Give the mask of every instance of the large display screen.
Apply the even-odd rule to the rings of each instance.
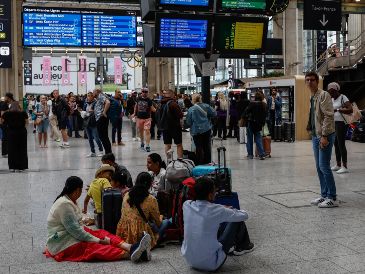
[[[265,10],[266,8],[266,0],[218,0],[217,5],[218,12],[219,11],[226,10]]]
[[[200,50],[206,50],[210,45],[210,36],[211,22],[207,17],[199,16],[192,17],[185,15],[160,15],[157,18],[157,24],[156,29],[157,33],[156,37],[158,49],[187,49],[191,50],[195,49]]]
[[[44,46],[63,47],[138,47],[143,45],[141,38],[143,33],[137,32],[137,17],[135,12],[123,11],[84,10],[52,8],[23,7],[23,46],[35,46],[40,47]]]
[[[216,20],[215,30],[214,45],[215,51],[217,52],[240,51],[252,54],[257,54],[263,51],[264,43],[266,39],[267,31],[267,22],[268,22],[266,18],[241,18],[243,17],[238,18],[222,16],[218,16]]]
[[[157,3],[158,9],[170,9],[168,8],[187,10],[198,10],[213,11],[214,0],[157,0]]]

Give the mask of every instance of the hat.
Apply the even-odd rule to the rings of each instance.
[[[102,164],[97,171],[96,170],[95,177],[96,177],[102,172],[106,171],[110,171],[114,172],[115,170],[115,168],[107,164]]]
[[[332,83],[328,84],[327,90],[333,89],[337,91],[340,91],[340,87],[339,84],[335,82],[330,82]]]

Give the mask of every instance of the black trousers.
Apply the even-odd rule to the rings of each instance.
[[[342,159],[342,163],[346,164],[347,162],[347,151],[345,143],[346,139],[346,134],[348,129],[348,125],[341,121],[336,121],[335,124],[335,128],[336,136],[334,146],[335,144],[335,149],[336,159],[337,163],[341,163]]]
[[[107,117],[101,116],[97,122],[97,129],[99,137],[102,143],[104,148],[105,154],[110,153],[112,152],[110,140],[108,134],[108,129],[109,121]]]
[[[237,137],[238,135],[238,117],[234,116],[230,116],[229,127],[229,131],[228,135],[233,137]]]
[[[226,118],[227,117],[218,117],[217,120],[218,136],[220,138],[226,138],[227,133]],[[223,137],[222,135],[223,132]]]
[[[274,136],[275,120],[276,122],[275,115],[275,110],[271,110],[270,108],[270,119],[268,121],[268,126],[270,134],[270,136],[274,137],[272,136]]]
[[[117,135],[117,142],[120,143],[122,138],[121,136],[122,128],[122,118],[117,118],[112,124],[112,143],[114,143],[116,142],[115,135]]]
[[[4,125],[0,125],[0,126],[2,130],[2,156],[8,155],[8,138],[7,129]]]
[[[201,134],[195,135],[193,137],[194,142],[196,147],[197,165],[202,165],[211,163],[211,130],[208,130],[208,131]]]

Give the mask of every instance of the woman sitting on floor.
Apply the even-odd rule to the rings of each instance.
[[[147,172],[142,172],[137,176],[135,184],[131,190],[124,196],[122,208],[122,215],[118,225],[116,234],[122,238],[126,239],[126,241],[133,242],[140,238],[146,230],[151,236],[151,248],[155,247],[160,236],[164,234],[164,230],[168,224],[168,220],[162,222],[162,216],[160,216],[157,200],[149,192],[152,182],[152,176]]]
[[[83,182],[79,177],[71,176],[66,181],[64,189],[54,202],[47,219],[48,236],[46,250],[45,252],[47,257],[51,257],[58,261],[73,261],[77,262],[84,261],[113,261],[117,260],[130,259],[134,262],[150,260],[151,237],[148,233],[142,232],[139,239],[135,240],[133,245],[128,243],[122,239],[103,230],[92,230],[82,225],[82,218],[81,211],[77,204],[77,200],[81,195],[83,186]]]
[[[153,153],[147,156],[147,167],[148,171],[152,173],[153,179],[153,181],[152,186],[150,190],[150,194],[152,194],[155,198],[157,195],[158,191],[165,188],[165,180],[166,168],[166,164],[162,159],[160,155],[156,153]]]

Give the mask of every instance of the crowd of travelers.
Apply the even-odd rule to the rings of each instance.
[[[50,125],[50,139],[59,143],[62,148],[70,148],[69,137],[87,138],[90,146],[88,157],[102,156],[100,167],[96,170],[94,178],[86,187],[81,178],[74,176],[67,178],[63,190],[54,202],[47,219],[48,235],[45,255],[59,261],[110,261],[126,259],[136,262],[151,260],[151,249],[158,248],[169,238],[167,232],[173,221],[161,206],[160,193],[167,190],[166,179],[167,163],[172,160],[172,141],[177,147],[177,158],[186,157],[183,145],[183,131],[189,130],[194,148],[196,165],[211,164],[211,138],[217,135],[224,140],[231,137],[238,138],[239,126],[247,126],[247,159],[254,159],[253,144],[255,140],[259,159],[265,159],[261,133],[266,123],[271,134],[274,125],[281,122],[281,99],[274,87],[267,98],[261,90],[256,92],[253,100],[249,100],[246,93],[225,95],[220,92],[209,104],[203,103],[200,93],[191,96],[176,95],[172,90],[163,90],[161,99],[149,97],[147,88],[140,93],[134,92],[124,99],[119,89],[112,96],[106,95],[99,88],[82,96],[71,94],[62,97],[57,89],[48,96],[43,95],[36,98],[30,96],[23,101],[23,111],[11,93],[7,93],[1,105],[2,156],[8,158],[9,168],[13,170],[24,170],[28,168],[27,147],[27,123],[32,120],[40,149],[47,149],[48,129]],[[248,219],[247,212],[214,203],[216,191],[214,181],[204,176],[197,179],[192,187],[195,194],[194,199],[185,201],[182,207],[183,217],[183,238],[181,250],[183,256],[190,265],[199,270],[214,271],[219,269],[230,255],[240,256],[253,250],[254,245],[251,241],[244,221]],[[306,73],[305,81],[312,94],[307,130],[311,133],[315,161],[322,195],[310,203],[322,207],[338,207],[335,182],[332,172],[347,173],[348,169],[345,135],[348,125],[344,116],[353,113],[352,106],[347,97],[341,94],[339,83],[330,83],[326,91],[318,89],[319,79],[316,73]],[[111,146],[124,146],[121,133],[124,115],[130,120],[133,141],[140,142],[140,148],[149,153],[146,162],[146,171],[140,173],[134,180],[126,167],[117,163]],[[122,201],[121,214],[115,233],[101,229],[103,216],[102,195],[107,188],[120,191]],[[151,138],[163,138],[166,156],[151,152]],[[331,168],[330,163],[333,144],[336,152],[336,165]],[[85,188],[86,194],[81,211],[77,202]],[[112,141],[110,142],[108,131],[109,121],[112,126]],[[97,154],[94,141],[99,149]]]

